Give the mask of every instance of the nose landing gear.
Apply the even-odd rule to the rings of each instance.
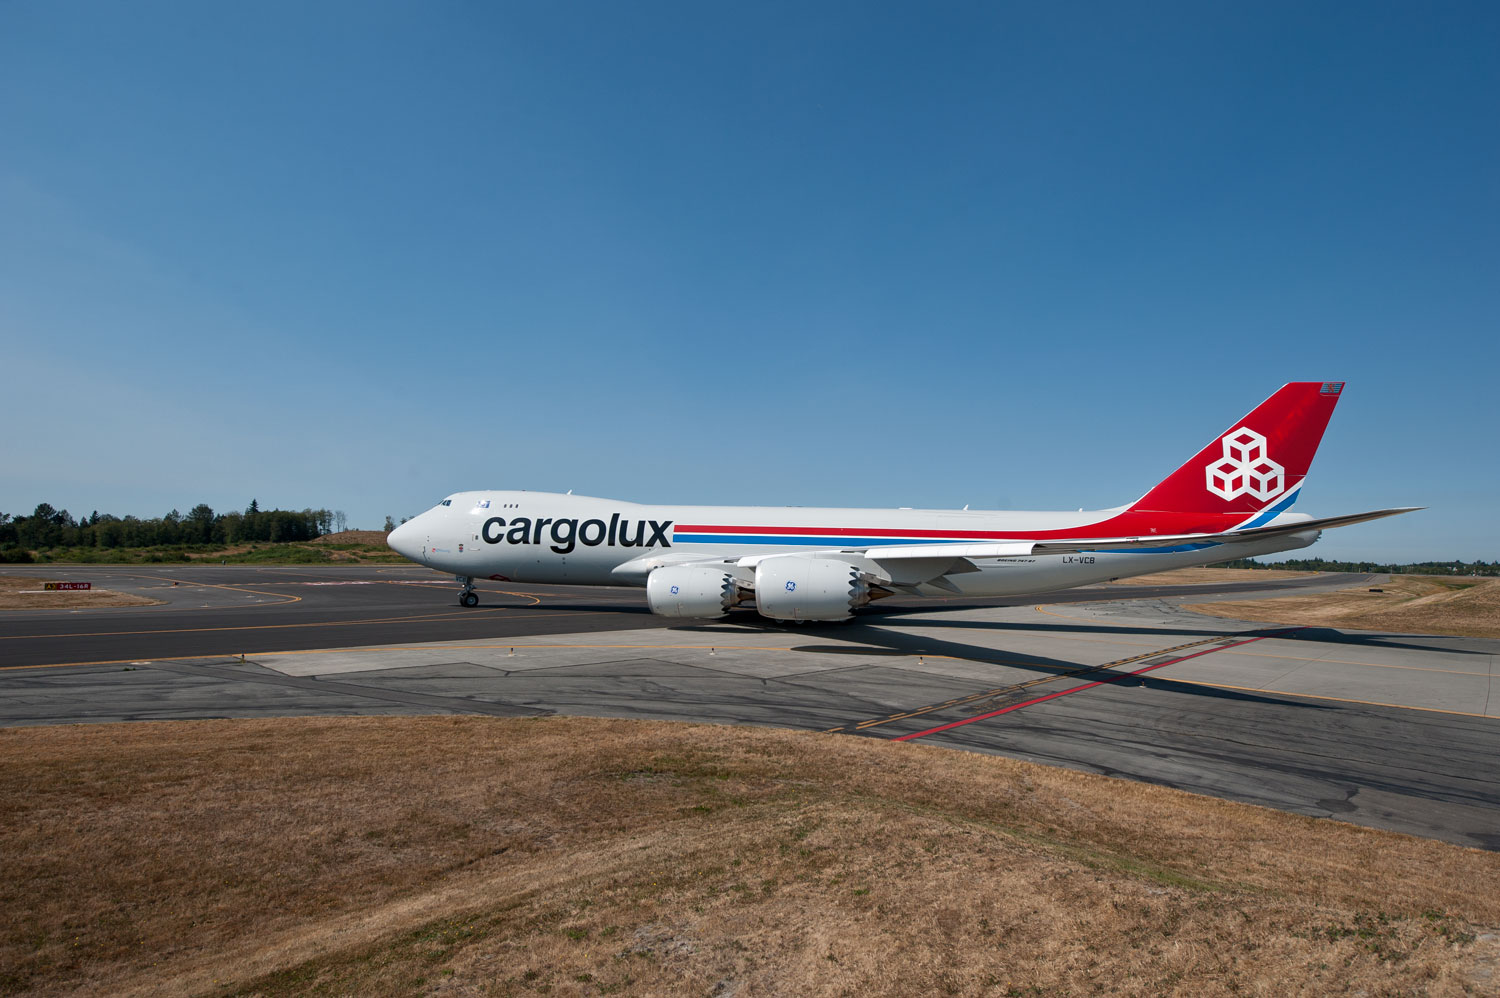
[[[457,576],[457,580],[465,586],[458,596],[459,604],[467,608],[477,607],[480,599],[474,589],[473,577]]]

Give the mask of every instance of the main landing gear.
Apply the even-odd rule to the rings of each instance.
[[[475,591],[472,577],[458,576],[457,580],[465,586],[458,596],[459,604],[467,608],[477,607],[480,599]]]

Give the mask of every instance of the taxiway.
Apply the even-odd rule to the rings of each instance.
[[[928,743],[1029,759],[1488,848],[1500,849],[1500,697],[1495,692],[1500,641],[1266,626],[1204,616],[1183,609],[1183,603],[1352,584],[1351,576],[1211,586],[1106,586],[1021,600],[886,601],[847,625],[782,627],[745,611],[724,622],[686,623],[650,616],[638,591],[487,584],[478,611],[453,606],[454,585],[419,569],[227,568],[85,570],[99,584],[169,600],[162,606],[86,611],[7,611],[0,619],[0,725],[308,714],[451,713],[538,716],[558,713],[782,726]]]

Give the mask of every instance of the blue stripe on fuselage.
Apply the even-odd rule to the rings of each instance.
[[[888,538],[869,538],[838,536],[739,535],[699,534],[673,533],[672,543],[690,543],[815,546],[822,547],[866,547],[880,545],[931,544],[954,543],[984,543],[983,539]]]
[[[766,535],[674,534],[672,543],[695,544],[789,545],[828,548],[871,547],[881,545],[994,543],[993,539],[869,538],[837,536],[833,537]],[[1097,552],[1102,553],[1163,553],[1193,551],[1215,546],[1212,542],[1133,549],[1124,552]]]

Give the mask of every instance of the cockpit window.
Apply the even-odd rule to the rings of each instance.
[[[446,506],[444,507],[451,506],[452,499],[446,499],[441,501],[439,505]]]

